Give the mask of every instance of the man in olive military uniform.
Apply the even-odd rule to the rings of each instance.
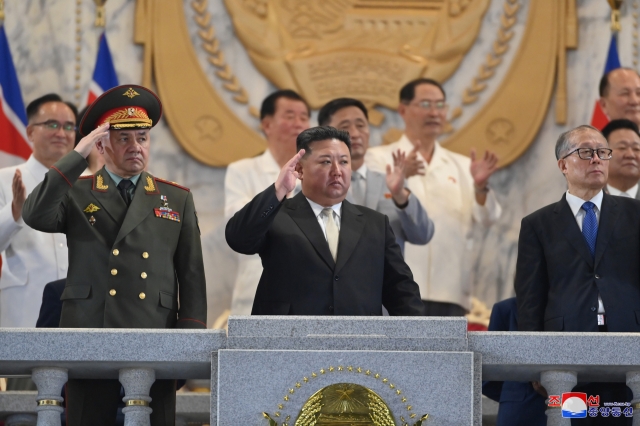
[[[80,125],[81,134],[86,135],[72,151],[55,164],[26,200],[23,210],[24,221],[35,230],[66,233],[69,251],[69,270],[66,285],[61,298],[63,302],[60,327],[81,328],[206,328],[206,289],[199,229],[192,195],[187,188],[157,178],[146,172],[150,144],[149,131],[161,118],[162,106],[155,94],[144,87],[129,85],[114,88],[100,96],[89,108]],[[120,385],[117,380],[69,380],[67,387],[67,425],[114,425]],[[175,380],[157,380],[151,388],[151,425],[173,425],[175,421]],[[105,166],[94,175],[80,177],[87,166],[86,158],[95,145],[105,161]]]

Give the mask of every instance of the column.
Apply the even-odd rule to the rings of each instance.
[[[67,369],[59,368],[36,368],[32,370],[32,379],[38,389],[38,394],[36,398],[37,404],[36,410],[37,412],[37,426],[61,426],[61,421],[60,415],[65,410],[60,406],[63,400],[61,393],[63,387],[68,379],[68,374]]]
[[[541,384],[546,390],[548,395],[561,395],[565,392],[570,392],[577,383],[577,376],[576,372],[570,371],[546,371],[541,373]],[[567,418],[562,418],[561,407],[556,408],[547,408],[546,412],[547,420],[547,426],[571,426],[571,419]]]
[[[124,426],[150,426],[150,415],[152,410],[149,406],[151,399],[149,395],[150,389],[155,380],[155,372],[153,369],[139,368],[127,368],[119,370],[119,380],[123,386],[125,391],[125,396],[123,399],[125,406],[123,410],[125,417]]]
[[[640,426],[640,371],[632,371],[626,373],[626,383],[628,387],[632,390],[633,394],[633,398],[631,403],[633,410],[633,426]]]

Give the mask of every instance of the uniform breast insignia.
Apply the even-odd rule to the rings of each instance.
[[[104,179],[102,175],[97,175],[96,178],[96,189],[101,190],[107,190],[109,186],[104,184]]]
[[[152,177],[148,176],[146,178],[147,185],[143,188],[148,192],[155,192],[156,190],[156,188]]]
[[[168,200],[167,196],[161,195],[160,197],[163,203],[163,207],[155,208],[154,209],[155,216],[161,218],[170,220],[180,222],[180,217],[179,213],[174,211],[169,207]]]
[[[90,203],[84,210],[85,213],[94,213],[101,209],[100,208],[92,203]]]
[[[89,217],[89,222],[91,226],[95,226],[94,225],[96,221],[96,220],[92,214],[90,218]]]

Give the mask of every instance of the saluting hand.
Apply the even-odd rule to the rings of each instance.
[[[17,168],[13,178],[12,184],[12,188],[13,196],[11,208],[13,217],[16,222],[19,220],[22,210],[24,204],[27,197],[27,193],[26,188],[22,180],[21,171]]]
[[[305,155],[305,150],[301,149],[292,159],[287,162],[281,170],[275,183],[276,195],[279,201],[282,201],[286,196],[291,191],[295,188],[297,179],[301,176],[296,170],[296,167],[300,160]]]
[[[109,136],[109,124],[108,122],[101,125],[95,129],[85,137],[81,139],[77,146],[76,145],[75,150],[79,153],[86,159],[91,152],[96,143],[100,141],[104,141],[108,140]]]

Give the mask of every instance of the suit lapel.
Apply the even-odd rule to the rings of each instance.
[[[596,242],[595,265],[596,268],[606,249],[616,224],[619,212],[618,208],[618,204],[614,197],[604,193],[602,202]]]
[[[366,185],[365,206],[371,209],[376,210],[381,195],[384,189],[383,186],[386,184],[385,179],[383,179],[383,175],[367,170]]]
[[[335,263],[331,254],[328,244],[316,217],[310,205],[301,192],[286,202],[284,211],[291,217],[313,246],[317,252],[330,269],[334,269]]]
[[[115,243],[117,243],[127,235],[151,213],[156,205],[158,205],[160,199],[158,195],[159,191],[154,178],[146,172],[143,172],[140,177],[137,183],[134,197],[128,209],[124,220],[116,238]]]
[[[346,200],[342,202],[341,222],[338,246],[338,256],[334,273],[338,273],[348,260],[356,247],[364,229],[365,224],[365,220],[360,210]]]
[[[91,193],[98,202],[100,207],[106,211],[117,224],[122,224],[127,212],[127,207],[118,190],[115,184],[112,180],[104,167],[93,175],[93,184]]]
[[[559,229],[564,235],[570,243],[589,265],[593,267],[594,261],[592,257],[587,244],[582,234],[571,209],[566,199],[566,193],[556,205],[554,211],[557,215],[557,219],[556,223]]]

